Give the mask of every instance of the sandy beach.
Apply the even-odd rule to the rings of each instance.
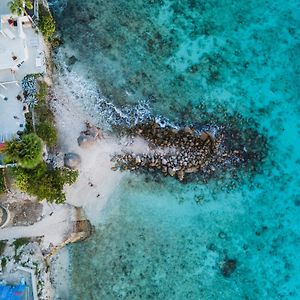
[[[118,139],[103,133],[103,137],[95,142],[96,143],[87,149],[79,147],[77,139],[81,131],[85,130],[87,120],[93,125],[93,121],[78,103],[75,97],[65,85],[60,78],[53,88],[53,98],[51,105],[54,113],[59,134],[59,142],[62,153],[74,152],[80,155],[81,159],[81,163],[79,169],[79,176],[75,184],[65,187],[66,197],[66,203],[83,208],[87,218],[91,221],[92,225],[97,226],[101,221],[101,212],[104,208],[112,193],[126,174],[112,170],[113,163],[111,161],[112,155],[126,151],[133,151],[139,153],[145,153],[151,151],[146,141],[140,138],[131,139],[129,138]],[[68,273],[69,264],[68,249],[63,247],[51,260],[51,272],[56,292],[56,299],[67,299]]]

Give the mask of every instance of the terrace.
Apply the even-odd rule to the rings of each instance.
[[[11,139],[15,137],[16,133],[24,129],[25,119],[23,111],[23,105],[21,101],[17,99],[17,96],[22,94],[22,90],[20,86],[16,83],[11,83],[0,86],[0,142],[6,141]]]
[[[43,38],[32,26],[30,19],[26,16],[19,17],[11,14],[8,7],[9,0],[1,0],[0,3],[0,142],[6,141],[16,136],[17,132],[23,130],[25,125],[24,108],[21,85],[21,81],[26,75],[34,73],[45,73],[45,56]]]

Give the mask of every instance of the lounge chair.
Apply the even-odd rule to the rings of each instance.
[[[0,98],[1,98],[6,101],[9,99],[5,96],[1,94],[0,93]]]
[[[42,60],[39,56],[37,59],[36,57],[36,67],[41,67],[42,65]]]

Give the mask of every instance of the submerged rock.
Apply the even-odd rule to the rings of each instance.
[[[224,277],[229,277],[235,270],[237,266],[237,260],[235,259],[226,259],[223,263],[221,267],[221,271]]]
[[[70,58],[69,56],[68,63],[69,66],[75,64],[78,60],[73,54]]]

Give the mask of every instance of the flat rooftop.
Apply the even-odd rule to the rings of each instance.
[[[17,26],[10,26],[7,21],[2,24],[2,31],[9,33],[10,37],[0,34],[0,70],[10,68],[17,68],[17,65],[26,59],[25,50],[26,52],[26,40],[19,38]]]
[[[0,86],[0,142],[9,140],[16,136],[17,131],[21,131],[24,130],[25,122],[25,118],[23,112],[23,106],[22,102],[17,99],[17,95],[21,94],[22,90],[21,86],[20,86],[15,83],[5,85],[6,89]]]

